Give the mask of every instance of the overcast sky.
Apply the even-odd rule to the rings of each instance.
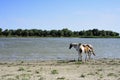
[[[57,30],[60,29],[67,28],[74,31],[85,30],[96,28],[102,30],[102,29],[106,30],[110,30],[115,31],[120,33],[120,0],[0,0],[0,28],[5,29],[19,29],[17,28],[26,29],[33,29],[33,28],[46,30],[57,29]]]

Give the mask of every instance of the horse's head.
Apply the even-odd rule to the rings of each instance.
[[[79,46],[81,46],[81,43],[79,43]]]
[[[70,50],[72,47],[73,47],[72,42],[69,47]]]
[[[78,43],[70,43],[69,49],[71,49],[73,46],[75,48],[81,44]]]

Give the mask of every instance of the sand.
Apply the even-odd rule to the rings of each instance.
[[[30,62],[25,61],[7,62],[0,62],[0,80],[120,80],[120,59],[107,59],[103,58],[105,59],[92,60],[88,62],[72,61],[73,60],[69,61],[60,60],[56,61],[28,61]]]

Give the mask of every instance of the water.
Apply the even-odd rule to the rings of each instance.
[[[57,60],[64,60],[77,59],[78,57],[78,55],[75,49],[73,47],[70,51],[69,46],[69,45],[71,42],[86,43],[92,44],[94,48],[96,56],[91,56],[94,58],[120,58],[120,39],[114,38],[96,38],[98,39],[90,38],[0,38],[0,61],[6,61],[25,60]],[[83,56],[84,58],[84,55]]]

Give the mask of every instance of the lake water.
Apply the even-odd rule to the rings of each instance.
[[[92,45],[93,45],[95,52],[96,56],[91,56],[94,58],[120,58],[120,39],[118,38],[0,38],[0,61],[7,61],[24,60],[22,61],[31,60],[66,60],[77,59],[78,57],[77,51],[73,48],[70,51],[69,46],[69,45],[71,42],[84,43],[88,43]],[[85,57],[84,54],[83,57]]]

